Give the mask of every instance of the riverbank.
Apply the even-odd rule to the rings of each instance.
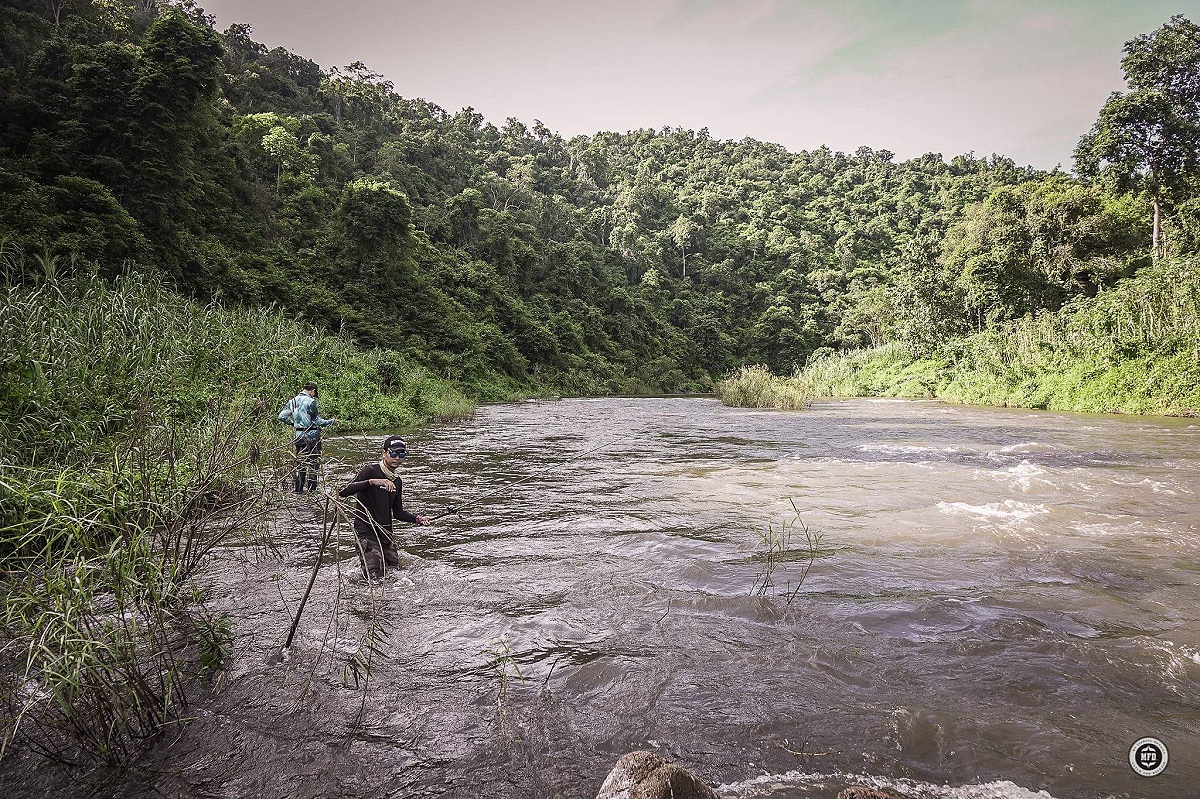
[[[273,310],[248,309],[187,300],[150,273],[140,272],[109,280],[87,273],[8,285],[0,297],[0,508],[0,602],[5,658],[0,665],[2,752],[16,744],[60,761],[125,763],[161,730],[178,721],[198,681],[219,674],[228,645],[228,622],[207,609],[195,579],[211,550],[232,538],[252,539],[261,532],[274,487],[291,467],[290,439],[275,414],[306,379],[321,381],[323,415],[341,420],[341,428],[394,428],[470,415],[475,405],[461,390],[390,350],[366,350]]]
[[[899,342],[820,358],[792,375],[759,382],[759,394],[750,398],[732,387],[745,383],[726,381],[717,391],[729,405],[787,407],[761,398],[771,392],[814,397],[871,397],[932,398],[962,404],[1088,412],[1191,416],[1200,415],[1200,261],[1189,259],[1164,260],[1092,298],[1078,298],[1056,313],[1027,318],[946,343],[922,358]]]

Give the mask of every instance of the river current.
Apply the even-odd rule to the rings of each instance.
[[[326,556],[287,661],[272,664],[314,561],[321,519],[313,504],[287,499],[272,543],[227,548],[212,571],[212,606],[234,618],[235,648],[223,681],[189,721],[108,791],[118,796],[277,797],[592,797],[615,759],[632,749],[651,749],[699,774],[728,799],[833,797],[848,784],[866,784],[937,799],[1142,798],[1200,796],[1200,498],[1196,493],[1200,425],[1196,421],[959,407],[930,402],[867,400],[826,402],[802,412],[732,409],[706,398],[566,400],[484,406],[471,420],[414,430],[403,470],[407,507],[434,513],[546,468],[541,474],[426,528],[403,529],[406,567],[372,586],[360,579],[349,534]],[[330,441],[324,480],[335,491],[376,449],[378,437]],[[1139,777],[1129,766],[1129,746],[1144,735],[1161,739],[1169,749],[1169,767],[1156,778]],[[762,592],[766,532],[792,536]],[[370,672],[347,665],[368,658],[363,636],[374,628]],[[811,552],[802,525],[820,538]]]

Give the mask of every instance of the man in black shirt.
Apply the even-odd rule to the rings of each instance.
[[[370,578],[383,576],[389,567],[397,568],[400,564],[393,536],[392,518],[424,526],[431,522],[428,517],[411,513],[402,508],[402,482],[397,472],[406,451],[406,442],[400,436],[390,436],[383,441],[381,461],[364,466],[352,481],[338,493],[343,497],[354,496],[357,500],[353,524],[359,542],[364,572]]]

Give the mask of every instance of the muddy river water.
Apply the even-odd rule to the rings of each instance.
[[[419,512],[435,512],[587,451],[594,451],[425,528],[403,530],[406,567],[373,586],[360,580],[349,535],[325,558],[288,662],[271,665],[314,561],[321,518],[312,504],[286,499],[272,545],[229,547],[212,570],[212,607],[232,614],[236,639],[228,671],[212,697],[110,792],[118,796],[275,797],[592,797],[615,758],[632,749],[651,749],[697,772],[730,799],[832,797],[849,783],[890,787],[914,797],[989,799],[1200,796],[1200,425],[1196,421],[958,407],[929,402],[859,400],[821,403],[803,413],[732,409],[706,398],[533,401],[481,407],[473,419],[413,431],[403,469],[406,504]],[[335,490],[374,452],[378,438],[331,440],[325,482]],[[808,546],[798,521],[762,595],[764,532],[780,532],[796,514],[821,541],[805,580]],[[1169,767],[1157,777],[1140,777],[1129,767],[1129,746],[1144,735],[1161,739],[1169,749]]]

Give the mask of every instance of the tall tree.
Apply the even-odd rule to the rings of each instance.
[[[1200,169],[1200,28],[1179,14],[1157,30],[1127,42],[1122,67],[1130,90],[1126,93],[1114,92],[1105,104],[1090,132],[1080,139],[1075,155],[1078,172],[1086,178],[1099,175],[1111,180],[1120,189],[1141,189],[1150,196],[1153,208],[1152,252],[1155,258],[1162,256],[1161,219],[1163,203],[1171,201]]]
[[[682,276],[686,278],[687,250],[698,227],[691,219],[681,214],[671,225],[667,231],[671,240],[680,251],[682,262]]]

